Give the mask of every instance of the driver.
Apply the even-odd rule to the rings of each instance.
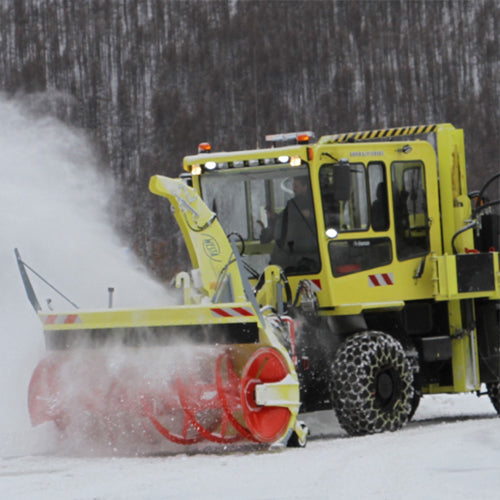
[[[289,200],[276,225],[275,234],[276,245],[271,256],[271,263],[279,265],[286,270],[317,271],[318,254],[316,230],[313,212],[313,203],[308,176],[294,177],[293,184],[294,197]]]

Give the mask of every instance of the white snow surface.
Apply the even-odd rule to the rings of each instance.
[[[17,269],[13,249],[17,246],[25,260],[79,302],[92,307],[107,307],[107,286],[116,286],[116,300],[123,306],[169,303],[168,292],[145,273],[112,232],[106,216],[106,204],[113,184],[97,175],[96,162],[87,140],[80,132],[69,129],[52,118],[32,115],[21,102],[0,98],[0,265],[2,281],[0,299],[0,500],[74,500],[233,499],[496,499],[500,497],[500,422],[487,397],[477,398],[474,394],[424,397],[413,421],[399,432],[360,437],[347,437],[330,410],[302,416],[312,431],[306,449],[209,447],[199,451],[179,448],[167,452],[137,456],[94,452],[91,448],[65,448],[56,438],[52,422],[31,428],[26,405],[27,389],[31,373],[44,351],[41,325],[27,300]],[[42,290],[41,297],[52,296]]]

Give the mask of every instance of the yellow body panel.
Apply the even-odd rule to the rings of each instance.
[[[496,300],[500,299],[500,273],[496,273],[496,277],[494,280],[494,288],[487,290],[467,292],[459,292],[457,274],[457,260],[455,255],[432,256],[434,276],[433,274],[434,290],[434,296],[437,301],[478,298],[487,298],[491,300]],[[493,269],[499,269],[499,263],[498,252],[491,252],[493,259]]]
[[[39,316],[46,331],[57,330],[71,330],[138,327],[174,326],[204,324],[209,325],[241,323],[242,321],[255,323],[259,320],[254,314],[252,305],[248,302],[239,303],[223,303],[215,305],[183,305],[154,309],[112,309],[97,311],[81,311],[66,313],[40,313]],[[222,316],[220,311],[227,311],[233,316]]]
[[[456,234],[471,221],[471,204],[468,196],[463,131],[446,123],[441,124],[354,132],[324,136],[315,144],[286,146],[261,150],[252,150],[229,153],[214,153],[189,156],[184,159],[184,169],[193,173],[193,187],[200,192],[205,162],[210,161],[221,170],[221,176],[242,166],[248,176],[254,175],[275,157],[274,169],[280,169],[278,157],[296,158],[300,161],[289,165],[291,176],[295,164],[307,165],[310,177],[321,266],[318,272],[288,277],[293,295],[298,291],[302,280],[313,281],[316,287],[317,314],[321,316],[351,316],[371,312],[399,311],[414,300],[448,304],[453,363],[453,385],[423,387],[424,392],[457,391],[476,390],[479,377],[477,346],[474,329],[460,338],[455,332],[467,329],[461,307],[461,302],[481,298],[496,300],[500,299],[498,253],[493,254],[492,268],[483,270],[495,276],[495,285],[488,290],[460,290],[458,284],[457,259],[454,253],[463,254],[474,248],[474,237],[472,229]],[[322,164],[347,159],[351,164],[362,163],[365,167],[377,163],[383,165],[388,188],[389,223],[387,230],[374,231],[369,224],[363,228],[350,227],[348,217],[341,213],[343,228],[333,239],[327,236],[319,174]],[[408,259],[398,255],[394,193],[403,181],[394,174],[394,165],[422,165],[426,212],[410,214],[406,236],[428,238],[428,252]],[[392,255],[390,261],[370,269],[356,271],[356,261],[348,262],[353,271],[342,274],[336,273],[329,246],[344,242],[346,246],[374,239],[385,239],[390,242]],[[250,239],[244,243],[248,255],[272,254],[272,244]],[[272,287],[279,282],[278,272],[273,271],[266,275],[267,286],[259,293],[271,301],[277,299]]]

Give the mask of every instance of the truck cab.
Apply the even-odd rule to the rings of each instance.
[[[309,401],[330,403],[330,366],[341,344],[358,332],[384,332],[400,342],[412,367],[416,400],[425,393],[480,391],[482,384],[499,378],[499,362],[498,301],[500,297],[498,273],[498,249],[482,240],[483,252],[475,248],[481,224],[473,219],[473,208],[468,194],[463,132],[448,123],[347,133],[324,136],[315,141],[311,132],[268,135],[269,148],[221,153],[204,152],[184,158],[184,169],[190,173],[190,182],[217,216],[226,232],[235,234],[252,283],[257,286],[268,265],[279,265],[290,290],[288,300],[300,325],[298,348],[310,369],[303,377],[310,392],[303,397],[306,409]],[[477,322],[476,309],[486,319]]]
[[[277,147],[234,153],[217,153],[203,154],[185,158],[185,168],[192,173],[193,184],[210,208],[215,212],[228,233],[236,233],[241,242],[240,249],[254,272],[251,277],[261,274],[267,265],[276,264],[283,268],[295,291],[300,280],[308,279],[314,284],[318,300],[318,313],[322,315],[359,313],[368,307],[374,309],[380,301],[386,310],[390,301],[398,308],[403,301],[432,297],[431,265],[426,265],[430,254],[443,252],[440,214],[436,152],[427,140],[371,142],[338,142],[327,136],[312,144],[279,145],[290,139],[290,133],[267,137]],[[303,133],[294,135],[303,141],[311,134]]]

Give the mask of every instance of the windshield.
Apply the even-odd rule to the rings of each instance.
[[[200,177],[202,196],[205,202],[217,215],[219,220],[227,234],[237,233],[245,243],[243,251],[245,260],[260,274],[269,263],[280,265],[289,274],[300,274],[318,272],[319,268],[316,227],[308,168],[300,167],[255,171],[217,171]]]

